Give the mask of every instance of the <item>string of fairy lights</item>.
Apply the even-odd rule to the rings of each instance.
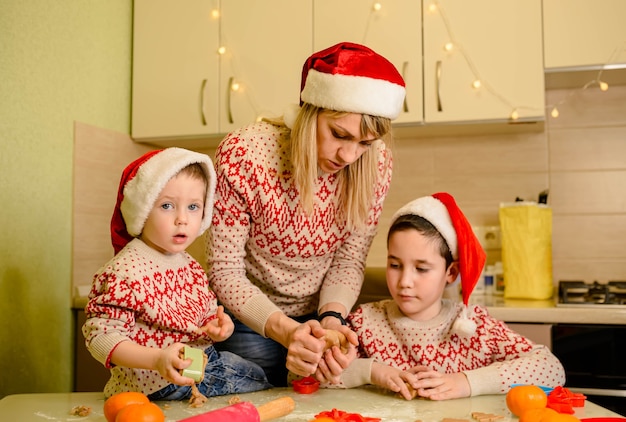
[[[448,39],[442,47],[449,54],[460,54],[472,74],[473,79],[468,82],[474,90],[487,92],[511,110],[509,117],[513,121],[520,119],[520,111],[527,110],[536,110],[536,108],[513,103],[494,88],[488,81],[481,77],[479,69],[465,49],[459,39],[455,37],[450,23],[445,11],[437,0],[432,0],[427,7],[427,13],[439,15],[445,28]],[[608,83],[602,80],[603,70],[626,50],[626,42],[616,48],[593,80],[588,81],[578,90],[571,90],[566,97],[554,104],[546,105],[546,110],[549,110],[551,116],[556,119],[559,115],[559,107],[564,105],[579,91],[597,87],[602,91],[607,91],[609,87]],[[375,0],[370,7],[370,12],[366,23],[362,42],[364,43],[368,36],[371,20],[383,11],[384,4]],[[243,85],[235,76],[230,85],[230,90],[234,92],[244,92]],[[220,11],[216,9],[211,11],[211,19],[220,19]],[[217,53],[223,56],[228,50],[224,44],[218,48]],[[247,99],[253,103],[250,98]]]

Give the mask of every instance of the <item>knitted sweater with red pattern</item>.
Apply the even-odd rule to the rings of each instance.
[[[366,257],[377,228],[378,221],[391,179],[391,167],[384,167],[384,157],[389,153],[381,140],[371,147],[380,150],[379,181],[375,188],[375,197],[365,229],[351,232],[337,220],[336,194],[338,187],[337,176],[330,174],[320,174],[314,194],[315,208],[313,215],[306,215],[301,211],[299,194],[294,184],[289,156],[288,131],[264,122],[248,126],[229,134],[219,145],[216,154],[217,187],[212,225],[208,232],[207,252],[210,284],[221,302],[240,320],[258,333],[263,335],[267,319],[272,313],[280,311],[289,316],[300,316],[314,312],[326,303],[339,302],[350,310],[359,295],[362,284]]]
[[[468,338],[452,333],[453,322],[458,318],[464,304],[446,299],[442,299],[442,308],[438,316],[428,321],[415,321],[403,315],[394,301],[389,299],[378,302],[363,304],[348,316],[349,325],[357,333],[359,340],[359,356],[342,375],[343,386],[348,388],[371,383],[371,366],[374,361],[404,370],[420,365],[426,366],[442,373],[464,373],[470,385],[472,396],[488,394],[506,393],[513,384],[532,384],[550,386],[564,385],[565,379],[564,367],[546,346],[537,344],[508,328],[506,324],[491,317],[485,309],[475,305],[470,307],[470,317],[477,325],[476,333]]]
[[[111,377],[104,389],[106,397],[124,391],[140,391],[147,395],[170,384],[156,371],[115,366],[110,363],[110,354],[120,342],[131,341],[147,347],[164,348],[176,342],[180,342],[203,350],[212,345],[212,339],[197,333],[197,329],[205,325],[216,316],[217,302],[215,294],[209,290],[207,277],[201,265],[186,252],[173,255],[162,254],[138,239],[134,239],[95,274],[85,311],[87,320],[82,329],[88,349],[93,357],[111,369]]]

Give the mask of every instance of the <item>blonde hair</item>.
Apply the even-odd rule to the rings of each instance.
[[[304,212],[309,215],[313,213],[315,207],[314,200],[314,192],[318,177],[317,152],[317,118],[319,114],[326,114],[333,118],[338,118],[350,113],[325,109],[310,104],[304,103],[296,119],[290,134],[289,144],[293,178],[300,195],[301,206]],[[366,225],[369,212],[374,202],[375,190],[379,182],[378,178],[379,174],[378,164],[380,160],[381,151],[375,143],[354,162],[337,173],[338,183],[338,193],[337,200],[338,218],[346,223],[349,230],[359,229]],[[361,134],[371,133],[385,145],[389,147],[392,140],[391,131],[391,120],[387,118],[362,114],[360,128]],[[389,170],[390,152],[385,152],[384,157],[384,176]],[[264,119],[270,123],[284,126],[284,120],[280,119]]]

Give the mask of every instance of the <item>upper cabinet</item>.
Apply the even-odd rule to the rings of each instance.
[[[359,0],[314,0],[313,19],[313,50],[317,51],[343,41],[353,42],[366,45],[391,61],[402,75],[406,84],[406,98],[402,113],[394,122],[419,124],[423,123],[422,64],[421,2],[413,0],[392,0],[375,3]]]
[[[219,47],[219,1],[187,0],[182,2],[167,0],[134,0],[132,103],[132,137],[137,140],[156,140],[175,137],[190,138],[218,132],[219,82],[219,57],[217,52]]]
[[[438,0],[423,0],[424,112],[426,123],[439,123],[483,121],[543,121],[545,117],[545,101],[542,47],[542,33],[541,0]]]
[[[619,65],[626,68],[626,1],[620,0],[543,0],[544,32],[544,58],[546,70],[555,70],[598,69],[607,65]]]
[[[261,116],[281,115],[288,103],[298,103],[302,64],[312,52],[311,0],[265,0],[261,3],[244,0],[186,0],[182,2],[171,0],[134,0],[132,137],[138,141],[169,145],[172,140],[191,140],[217,136],[252,122]]]
[[[222,0],[221,5],[221,20],[220,43],[225,49],[220,62],[220,85],[225,97],[220,102],[220,132],[227,132],[252,122],[261,117],[282,115],[288,105],[299,103],[300,83],[302,68],[305,61],[312,53],[312,39],[311,0],[265,0],[261,1],[239,0]]]
[[[366,44],[392,61],[404,77],[407,87],[407,96],[404,111],[394,123],[428,124],[433,123],[468,123],[502,121],[544,121],[544,75],[543,70],[541,0],[472,0],[424,0],[420,2],[409,0],[389,0],[373,3],[356,0],[314,0],[314,51],[341,41],[351,41]],[[474,86],[477,80],[481,86]]]
[[[341,41],[351,41],[367,45],[391,60],[406,80],[407,95],[402,112],[395,125],[411,127],[502,122],[544,121],[544,95],[541,0],[388,0],[377,2],[358,0],[266,0],[262,1],[236,0],[134,0],[132,137],[136,140],[161,145],[197,146],[192,140],[216,140],[227,132],[263,117],[282,115],[287,106],[298,103],[302,65],[310,54]]]

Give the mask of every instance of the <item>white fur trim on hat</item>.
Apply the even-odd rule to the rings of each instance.
[[[369,77],[326,73],[320,72],[314,69],[310,69],[307,76],[305,85],[301,93],[301,100],[319,107],[334,110],[385,117],[393,120],[399,116],[405,96],[405,87],[382,79],[377,79]]]
[[[133,236],[139,236],[159,194],[171,178],[188,165],[195,163],[200,163],[207,177],[208,183],[204,208],[204,215],[198,236],[203,234],[211,224],[216,183],[215,169],[211,160],[207,155],[180,148],[173,147],[165,149],[151,157],[139,167],[136,175],[124,185],[123,198],[120,208],[128,233]]]
[[[392,218],[392,225],[398,217],[405,215],[418,215],[429,221],[440,233],[446,242],[451,252],[454,260],[458,259],[458,245],[456,232],[446,206],[439,200],[431,196],[425,196],[414,200],[405,205],[396,212]]]

